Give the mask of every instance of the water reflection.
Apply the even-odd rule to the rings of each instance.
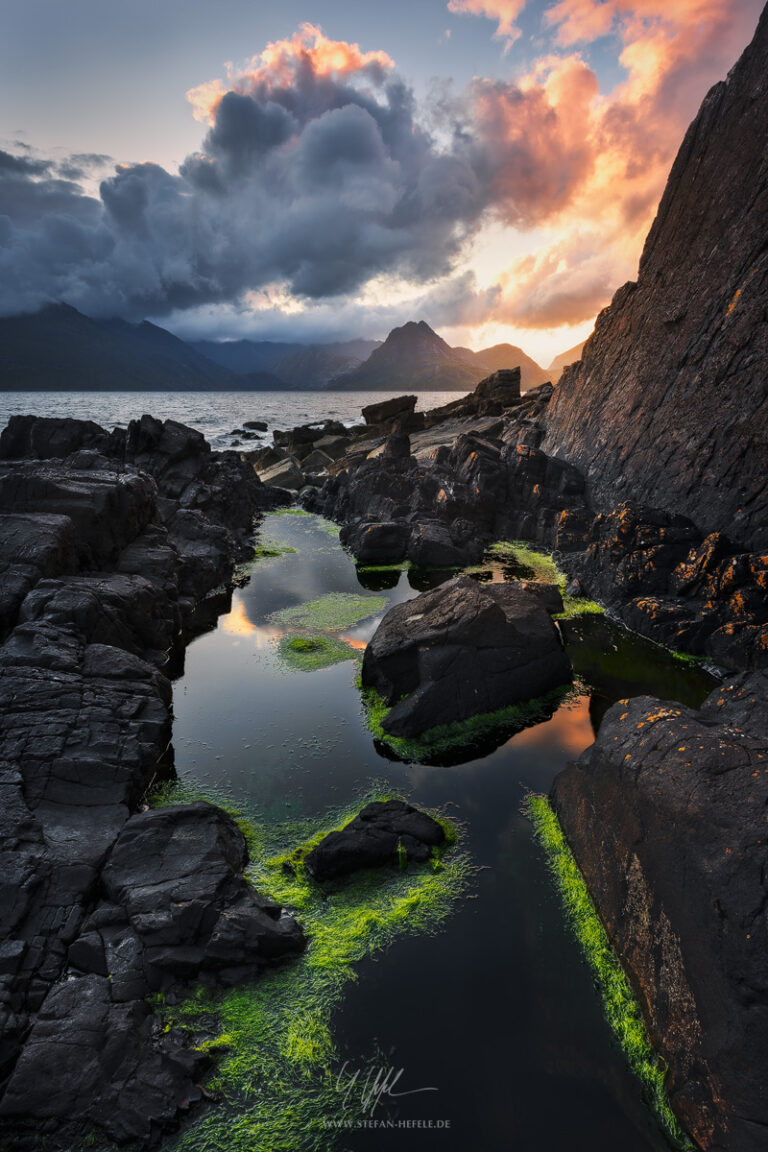
[[[399,939],[382,959],[366,961],[333,1023],[338,1045],[355,1066],[378,1046],[414,1083],[438,1086],[436,1115],[449,1118],[452,1126],[435,1134],[423,1129],[345,1133],[338,1147],[346,1152],[467,1152],[663,1152],[668,1147],[605,1023],[590,974],[566,928],[541,855],[520,809],[526,790],[548,791],[556,774],[592,742],[597,725],[610,702],[642,690],[697,704],[710,688],[708,678],[610,622],[592,618],[569,622],[562,630],[581,687],[549,719],[480,747],[451,764],[404,763],[374,741],[364,724],[352,660],[308,674],[284,667],[276,651],[283,630],[268,621],[271,613],[332,592],[359,593],[362,581],[353,561],[310,516],[272,519],[268,531],[297,552],[257,563],[249,585],[235,592],[231,611],[210,634],[192,642],[174,697],[176,763],[180,777],[223,792],[267,821],[320,813],[356,798],[375,781],[385,780],[423,806],[445,807],[464,824],[467,845],[480,869],[476,893],[458,908],[439,937]],[[454,575],[408,572],[375,573],[386,582],[362,586],[386,596],[387,605],[402,602]],[[338,634],[361,652],[382,613]],[[387,1114],[414,1121],[424,1118],[423,1097],[402,1098]],[[504,565],[493,562],[478,570],[496,580],[505,578]]]

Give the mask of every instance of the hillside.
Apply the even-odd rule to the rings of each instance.
[[[97,321],[64,304],[50,306],[37,313],[0,319],[0,390],[65,391],[228,390],[238,386],[231,373],[207,360],[187,344],[149,322],[134,324],[121,320]]]
[[[391,331],[383,344],[375,350],[359,368],[336,379],[331,386],[346,390],[454,391],[469,392],[484,377],[501,368],[521,367],[522,389],[527,390],[548,379],[547,372],[513,345],[502,344],[477,352],[462,347],[452,348],[424,321],[408,323]]]
[[[585,343],[585,341],[583,341],[555,357],[550,364],[547,373],[549,379],[552,383],[556,383],[559,379],[563,371],[566,367],[579,361],[581,358]]]
[[[326,388],[335,377],[358,367],[379,345],[379,341],[356,339],[351,341],[322,344],[309,344],[243,340],[233,341],[196,341],[190,346],[212,361],[243,377],[239,387],[284,388],[312,390]]]

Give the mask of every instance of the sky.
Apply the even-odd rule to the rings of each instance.
[[[62,300],[93,316],[151,319],[185,338],[327,341],[358,337],[381,338],[408,319],[425,319],[450,342],[479,349],[506,340],[544,364],[585,337],[619,285],[636,276],[638,259],[676,151],[709,86],[724,78],[753,34],[762,4],[759,0],[394,0],[375,5],[355,0],[83,0],[0,0],[0,315],[14,315]]]

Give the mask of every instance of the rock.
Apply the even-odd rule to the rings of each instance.
[[[259,420],[252,420],[243,422],[243,428],[259,432],[266,432],[268,429],[268,425],[266,422]]]
[[[362,685],[375,688],[392,708],[382,725],[391,736],[417,737],[437,726],[463,720],[532,699],[571,681],[571,670],[557,630],[538,597],[512,584],[481,584],[468,577],[459,577],[388,611],[366,649],[362,669]]]
[[[362,409],[362,414],[366,424],[370,426],[374,425],[385,424],[406,413],[414,411],[417,400],[416,395],[406,395],[370,404]]]
[[[327,472],[330,467],[333,463],[333,459],[315,447],[302,461],[301,464],[304,475],[316,475]]]
[[[404,559],[411,533],[411,525],[398,521],[378,523],[363,523],[355,525],[353,529],[343,527],[340,533],[340,540],[353,554],[361,565],[382,565],[398,563]]]
[[[93,422],[72,419],[47,418],[30,415],[14,415],[0,434],[0,459],[62,459],[83,448],[89,448],[101,452],[109,443],[109,433]]]
[[[273,465],[259,471],[259,477],[264,484],[297,491],[307,483],[297,460],[291,456],[286,456],[285,458]]]
[[[459,567],[479,561],[483,552],[482,545],[474,541],[467,541],[462,548],[455,543],[448,528],[437,522],[419,523],[412,528],[407,551],[407,557],[416,567],[428,569],[443,569]]]
[[[474,389],[474,395],[480,399],[497,401],[504,407],[520,398],[521,376],[521,369],[517,367],[512,369],[501,369],[493,373],[479,382]]]
[[[768,422],[763,365],[768,357],[768,327],[764,318],[768,285],[768,169],[765,134],[768,51],[768,12],[764,11],[753,41],[724,81],[710,89],[680,148],[642,255],[638,279],[623,286],[600,316],[579,362],[564,372],[549,407],[544,451],[570,461],[585,474],[597,512],[608,513],[619,498],[690,518],[702,535],[724,531],[742,551],[768,549],[768,490],[765,481]]]
[[[400,866],[402,853],[406,854],[408,860],[422,862],[430,858],[433,849],[445,843],[445,832],[437,821],[401,800],[370,803],[342,830],[329,833],[305,858],[306,870],[320,882],[346,875],[360,869],[385,865]]]
[[[0,509],[4,512],[66,516],[73,526],[73,540],[79,563],[93,568],[107,568],[114,562],[119,552],[147,527],[155,513],[155,487],[150,477],[113,471],[75,471],[56,461],[36,462],[0,462]]]
[[[30,1139],[43,1123],[65,1144],[75,1141],[80,1148],[98,1125],[111,1141],[154,1143],[162,1133],[176,1126],[179,1114],[202,1095],[196,1086],[208,1061],[204,1055],[181,1046],[173,1037],[154,1037],[150,1009],[139,999],[126,1004],[114,1003],[110,995],[110,981],[103,976],[92,974],[63,981],[49,993],[0,1102],[0,1124],[12,1125],[17,1137],[26,1130]],[[95,1117],[94,1100],[99,1101]]]
[[[230,816],[210,804],[199,803],[158,809],[132,817],[121,833],[100,876],[108,900],[122,908],[145,950],[146,964],[174,973],[180,963],[185,976],[191,963],[196,970],[261,964],[302,950],[304,938],[296,922],[270,902],[262,900],[241,875],[247,861],[246,841]]]
[[[254,514],[277,497],[235,453],[213,453],[197,431],[146,416],[112,435],[86,423],[26,418],[13,424],[3,441],[6,457],[25,452],[35,458],[0,461],[1,612],[4,643],[0,644],[0,940],[0,1072],[4,1093],[0,1107],[0,1140],[6,1146],[25,1148],[41,1138],[77,1148],[96,1130],[117,1141],[153,1142],[199,1094],[193,1080],[199,1057],[156,1033],[143,998],[150,989],[202,973],[228,983],[301,946],[297,924],[256,895],[237,870],[223,871],[218,890],[212,880],[203,829],[218,819],[205,813],[189,818],[184,837],[195,895],[184,902],[184,876],[164,885],[162,855],[149,849],[162,838],[162,818],[142,847],[153,868],[156,921],[133,923],[120,900],[103,899],[101,872],[125,828],[135,833],[131,816],[152,781],[167,774],[172,766],[170,683],[157,669],[214,600],[220,610],[235,559],[251,551]],[[164,942],[159,942],[164,907],[167,921]],[[171,854],[169,833],[161,851]]]
[[[714,691],[699,712],[674,703],[643,697],[617,703],[607,712],[594,745],[556,779],[552,795],[564,831],[604,923],[637,994],[652,1037],[668,1069],[672,1107],[700,1146],[725,1152],[762,1152],[768,1127],[768,1100],[765,1093],[764,1059],[768,1044],[768,949],[765,814],[768,803],[768,673],[739,676]]]
[[[333,460],[336,460],[343,456],[350,444],[350,438],[345,435],[325,435],[318,440],[314,442],[314,448],[324,453]]]
[[[384,442],[382,449],[382,455],[385,460],[409,460],[411,453],[410,437],[402,431],[389,435]]]

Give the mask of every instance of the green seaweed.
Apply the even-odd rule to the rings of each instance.
[[[293,506],[291,507],[283,508],[272,510],[266,513],[267,516],[277,518],[287,516],[308,517],[312,514],[302,508]]]
[[[550,870],[562,899],[568,921],[596,978],[608,1022],[632,1069],[642,1083],[649,1100],[670,1137],[681,1150],[692,1152],[694,1147],[684,1132],[671,1108],[666,1086],[665,1062],[653,1051],[637,1000],[615,953],[590,895],[585,881],[562,831],[559,821],[546,796],[529,793],[526,802],[526,811],[533,825],[535,834],[545,852]]]
[[[571,619],[577,616],[586,615],[601,615],[605,614],[605,608],[598,603],[582,597],[573,597],[563,596],[563,603],[564,607],[562,612],[553,614],[553,620]]]
[[[335,632],[351,626],[362,620],[379,612],[385,607],[387,602],[384,597],[351,593],[329,593],[317,599],[283,609],[272,614],[269,618],[271,622],[286,627],[315,632]]]
[[[489,547],[488,551],[491,556],[502,561],[510,562],[530,570],[534,579],[551,584],[555,584],[563,590],[568,582],[567,575],[559,568],[554,559],[550,554],[534,549],[529,543],[521,540],[513,541],[497,541]]]
[[[468,856],[454,848],[458,830],[451,824],[452,841],[439,863],[363,872],[325,892],[307,876],[302,863],[308,851],[329,831],[344,826],[367,800],[388,798],[393,794],[378,788],[349,809],[323,819],[269,827],[250,819],[253,862],[247,874],[261,892],[296,912],[310,942],[304,955],[286,966],[265,971],[257,982],[218,992],[202,985],[178,1005],[154,1002],[165,1027],[183,1029],[197,1048],[217,1058],[215,1073],[206,1087],[219,1097],[220,1105],[179,1137],[172,1146],[178,1152],[326,1152],[333,1145],[333,1129],[323,1122],[359,1118],[360,1102],[340,1090],[331,1018],[349,983],[357,979],[355,965],[404,934],[437,932],[468,885],[473,870]],[[165,801],[173,801],[173,791],[166,790]]]
[[[349,645],[338,639],[323,635],[294,635],[281,637],[278,648],[279,657],[289,667],[303,671],[312,671],[331,666],[337,663],[359,658],[359,653]]]
[[[417,738],[406,739],[389,735],[382,725],[391,708],[375,688],[364,688],[358,676],[357,685],[361,692],[366,724],[375,738],[389,746],[400,758],[409,761],[423,762],[451,755],[463,748],[480,743],[506,731],[520,730],[551,718],[553,712],[573,690],[572,685],[562,686],[532,700],[509,705],[501,709],[430,729]]]
[[[288,554],[297,554],[297,549],[291,546],[280,543],[271,539],[263,538],[260,546],[256,548],[254,555],[254,561],[275,558]]]

